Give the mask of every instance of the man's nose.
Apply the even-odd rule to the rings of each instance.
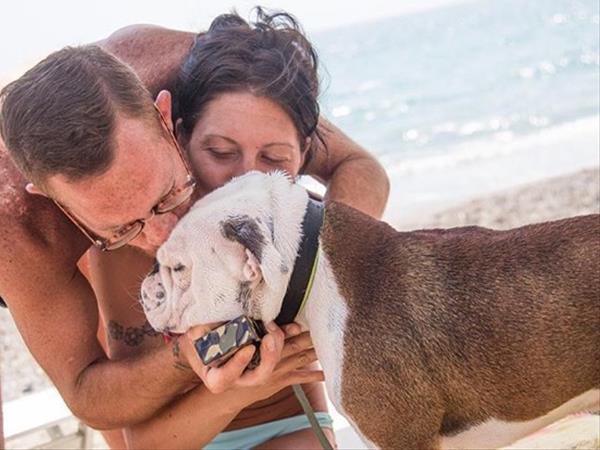
[[[193,194],[181,204],[171,211],[170,212],[174,214],[177,218],[178,220],[182,218],[189,210],[196,200],[196,198],[194,194]]]
[[[146,223],[144,230],[144,234],[149,244],[159,246],[167,240],[171,232],[177,223],[179,218],[173,211],[163,214],[157,215]]]

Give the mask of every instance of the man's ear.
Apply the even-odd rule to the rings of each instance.
[[[41,195],[47,197],[48,197],[48,195],[35,185],[32,183],[27,183],[25,189],[29,194],[37,195]]]
[[[163,118],[171,131],[174,131],[174,128],[172,120],[172,100],[171,93],[166,90],[161,90],[158,94],[156,98],[154,103],[157,108],[160,112]]]
[[[186,147],[188,143],[189,139],[189,138],[184,131],[183,126],[183,119],[181,118],[177,118],[175,124],[174,133],[176,138],[178,142],[181,146]]]

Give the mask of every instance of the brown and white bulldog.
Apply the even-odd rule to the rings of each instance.
[[[503,446],[572,412],[600,409],[600,219],[598,214],[498,231],[477,227],[400,232],[345,205],[332,202],[326,204],[313,289],[296,320],[309,330],[325,375],[328,394],[338,410],[346,416],[369,445],[385,448],[492,448]],[[142,302],[149,321],[157,330],[183,332],[193,325],[230,320],[243,314],[268,322],[278,315],[299,247],[302,220],[308,200],[306,191],[281,174],[251,173],[239,178],[200,200],[180,222],[158,253],[159,271],[144,279]]]

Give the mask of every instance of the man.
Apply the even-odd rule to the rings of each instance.
[[[309,339],[303,335],[294,337],[284,346],[283,331],[273,328],[261,347],[262,365],[250,373],[241,374],[251,355],[251,350],[241,351],[222,369],[201,368],[189,339],[196,331],[165,346],[134,309],[138,286],[126,286],[132,293],[130,303],[111,301],[96,282],[86,269],[89,264],[115,271],[111,278],[116,285],[149,269],[151,256],[189,206],[191,195],[187,168],[172,137],[169,95],[156,95],[170,83],[194,35],[155,27],[128,27],[99,44],[129,64],[157,100],[155,105],[137,78],[128,69],[103,52],[90,48],[85,54],[58,52],[32,69],[3,93],[1,132],[21,172],[15,166],[4,149],[0,150],[0,168],[6,184],[1,189],[0,224],[4,232],[0,245],[0,294],[5,300],[31,352],[56,385],[73,413],[97,429],[123,428],[149,420],[189,396],[213,418],[204,430],[208,438],[227,426],[246,406],[270,397],[288,384],[321,380],[320,372],[295,370],[311,361]],[[315,162],[308,170],[328,182],[328,196],[348,203],[371,214],[381,215],[388,192],[387,178],[379,165],[364,151],[339,132],[328,135],[328,160]],[[108,356],[96,338],[99,322],[98,309],[109,336]],[[127,245],[107,255],[90,246],[89,238],[109,248]]]

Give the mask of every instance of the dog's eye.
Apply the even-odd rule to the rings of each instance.
[[[172,270],[175,272],[179,272],[184,270],[185,268],[185,266],[183,264],[179,263],[174,266]]]

